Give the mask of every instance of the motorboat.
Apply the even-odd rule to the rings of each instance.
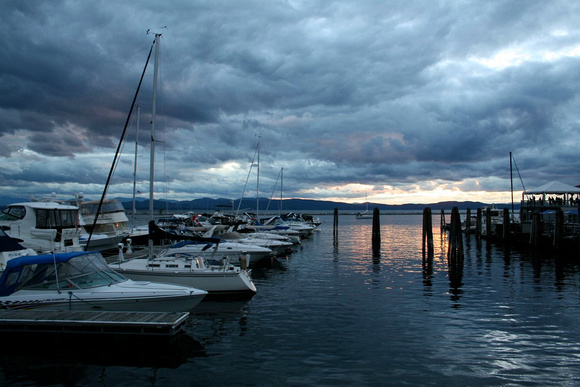
[[[159,255],[172,256],[178,254],[183,254],[200,256],[207,260],[214,261],[220,261],[226,257],[231,264],[240,264],[240,257],[243,255],[247,257],[247,262],[248,266],[252,265],[262,259],[267,258],[272,258],[276,255],[270,248],[249,244],[223,240],[221,237],[213,236],[213,229],[211,229],[202,236],[178,233],[174,234],[163,229],[158,226],[155,221],[150,221],[148,238],[152,241],[154,245],[169,245]]]
[[[255,230],[260,231],[274,232],[277,227],[278,230],[280,226],[286,226],[290,229],[298,232],[301,239],[305,239],[310,237],[317,227],[314,223],[310,223],[303,220],[298,217],[294,217],[293,214],[288,214],[284,216],[274,216],[267,219],[262,220],[260,225],[257,224],[252,226]]]
[[[37,255],[35,251],[31,249],[26,248],[19,243],[18,240],[14,239],[9,236],[0,228],[0,271],[3,271],[6,266],[7,262],[12,259],[24,256]]]
[[[23,309],[70,310],[141,311],[156,312],[180,312],[192,310],[207,295],[206,291],[186,286],[180,286],[143,281],[134,281],[116,272],[108,266],[100,252],[73,252],[69,253],[48,254],[10,259],[0,279],[0,309]]]
[[[83,230],[80,224],[79,207],[63,204],[49,200],[48,201],[26,202],[11,204],[0,213],[0,226],[10,237],[21,240],[22,246],[33,249],[38,253],[83,251],[80,241],[80,236]]]
[[[190,286],[206,290],[211,298],[250,298],[256,294],[257,290],[251,278],[250,271],[245,269],[245,265],[242,260],[242,267],[229,263],[227,258],[223,258],[219,265],[208,264],[205,259],[195,251],[190,252],[177,250],[173,251],[168,249],[152,258],[144,257],[108,264],[111,268],[129,278],[139,281],[152,281]]]
[[[81,193],[75,194],[76,206],[79,207],[81,217],[82,225],[86,232],[80,235],[80,244],[85,247],[89,241],[88,249],[93,250],[101,250],[116,249],[118,245],[129,233],[127,225],[129,221],[122,204],[118,199],[107,199],[103,200],[98,216],[95,223],[95,218],[101,202],[97,200],[83,201],[84,195]]]
[[[286,240],[275,238],[279,235],[273,234],[275,237],[270,238],[269,238],[267,233],[260,233],[261,237],[253,233],[240,233],[236,231],[230,231],[219,235],[227,243],[232,242],[237,243],[241,243],[245,245],[262,247],[270,249],[277,256],[286,256],[293,252],[293,243]]]
[[[184,241],[171,245],[161,253],[167,255],[184,254],[200,256],[207,260],[221,260],[226,257],[230,263],[239,264],[239,260],[242,255],[248,255],[248,265],[253,265],[260,260],[273,258],[276,255],[272,249],[254,244],[245,243],[222,240],[218,243],[207,243],[192,241]]]

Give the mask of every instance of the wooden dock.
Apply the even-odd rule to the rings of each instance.
[[[54,311],[32,310],[1,310],[0,315],[0,333],[4,334],[11,333],[48,333],[89,335],[122,335],[157,336],[172,337],[183,329],[189,314],[188,312],[174,313],[152,312],[118,312],[96,311]]]

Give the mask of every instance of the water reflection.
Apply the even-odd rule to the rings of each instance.
[[[89,335],[59,334],[24,332],[24,333],[1,334],[3,347],[0,356],[0,370],[6,382],[42,385],[78,385],[85,384],[89,375],[96,369],[104,369],[108,367],[167,368],[176,369],[192,358],[206,356],[205,348],[193,337],[183,332],[171,338],[155,336],[123,335]]]

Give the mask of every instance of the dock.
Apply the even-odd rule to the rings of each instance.
[[[87,335],[115,335],[156,336],[173,337],[183,329],[189,314],[188,312],[175,313],[153,312],[121,312],[99,311],[65,311],[21,310],[2,310],[0,314],[0,334],[15,333],[49,333]]]

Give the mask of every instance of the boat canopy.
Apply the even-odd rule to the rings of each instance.
[[[0,278],[0,296],[7,296],[21,289],[52,290],[64,290],[105,286],[126,281],[125,277],[109,268],[100,252],[69,252],[71,253],[48,254],[15,258],[8,261],[7,266]]]
[[[570,185],[556,181],[553,181],[536,188],[524,191],[524,194],[528,195],[537,194],[580,194],[580,188]]]

